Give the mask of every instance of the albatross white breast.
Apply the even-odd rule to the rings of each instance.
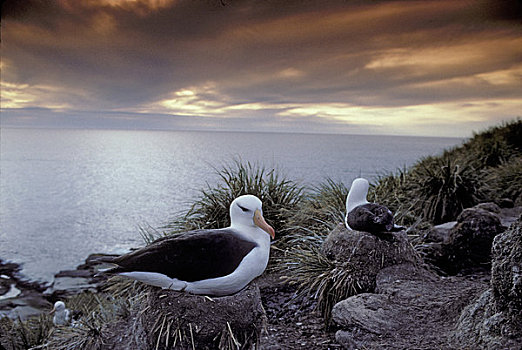
[[[356,178],[353,182],[347,197],[346,204],[346,209],[345,224],[348,229],[375,233],[399,230],[403,228],[395,225],[392,212],[385,206],[375,203],[369,203],[367,200],[367,195],[369,188],[369,181],[363,178]]]
[[[270,237],[276,237],[273,228],[267,224],[262,215],[262,202],[254,195],[244,195],[235,199],[230,206],[231,225],[227,228],[217,229],[197,230],[158,239],[146,247],[121,256],[102,260],[117,266],[104,272],[117,274],[129,277],[147,284],[169,289],[199,294],[220,296],[233,294],[241,290],[256,277],[262,274],[268,264],[270,245]]]
[[[54,312],[53,320],[53,324],[56,326],[60,326],[69,325],[71,322],[71,314],[70,310],[66,308],[65,303],[61,301],[56,301],[58,302],[55,302],[54,306],[50,313],[53,314]]]

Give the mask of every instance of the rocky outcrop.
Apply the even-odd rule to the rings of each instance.
[[[111,335],[103,342],[112,349],[216,349],[220,348],[249,349],[259,341],[261,332],[266,323],[266,315],[262,305],[259,289],[255,281],[241,291],[231,296],[218,297],[212,298],[150,287],[141,303],[136,303],[128,318],[118,323],[105,325],[103,333]]]
[[[451,344],[451,336],[454,324],[461,311],[486,284],[479,280],[466,280],[453,277],[443,278],[422,268],[409,264],[393,265],[380,271],[377,277],[375,293],[365,293],[353,296],[336,304],[332,311],[332,317],[340,329],[336,334],[337,341],[346,349],[411,349],[433,349],[437,348],[452,349],[456,348]]]
[[[53,282],[49,284],[45,283],[35,282],[26,280],[20,273],[21,268],[18,264],[9,262],[3,262],[0,258],[0,317],[4,316],[13,319],[19,319],[24,320],[50,310],[54,302],[86,291],[97,292],[101,284],[107,277],[102,275],[98,276],[96,275],[98,268],[103,267],[96,259],[106,255],[98,254],[91,254],[83,263],[73,270],[64,270],[55,274]]]
[[[18,264],[10,262],[5,262],[0,259],[0,318],[4,317],[8,317],[12,319],[18,319],[25,320],[33,316],[40,314],[43,310],[49,309],[53,306],[43,297],[42,292],[46,287],[43,283],[28,281],[19,273],[21,268]]]
[[[493,240],[497,234],[501,233],[504,229],[497,214],[479,207],[464,209],[457,219],[457,224],[450,232],[446,244],[448,248],[447,263],[444,269],[450,273],[455,273],[463,269],[481,265],[486,266],[490,264],[491,258],[491,248]]]
[[[491,285],[498,309],[503,311],[507,310],[517,316],[522,320],[522,215],[518,221],[511,226],[507,231],[495,238],[492,250],[493,255]]]
[[[491,248],[493,240],[496,236],[505,230],[500,218],[501,209],[495,203],[484,203],[471,208],[465,209],[459,216],[455,225],[449,225],[436,227],[427,232],[424,236],[424,243],[420,244],[416,247],[423,259],[427,262],[448,274],[453,275],[470,268],[474,269],[478,267],[489,269],[491,261]]]
[[[44,295],[48,296],[52,300],[56,300],[78,294],[85,291],[97,292],[100,286],[107,278],[107,276],[102,274],[97,275],[98,269],[108,267],[110,266],[97,260],[102,257],[113,256],[115,255],[99,254],[92,254],[87,257],[84,263],[80,265],[74,270],[63,270],[54,275],[54,279],[50,286],[44,291]]]
[[[419,259],[415,251],[411,245],[405,232],[396,232],[384,233],[378,236],[365,232],[347,230],[343,224],[339,224],[328,236],[323,243],[321,249],[322,253],[329,259],[339,264],[340,268],[345,264],[349,264],[353,269],[353,279],[357,282],[358,292],[366,292],[375,290],[376,276],[381,270],[389,266],[405,263],[417,263]]]
[[[458,322],[454,337],[455,341],[463,347],[479,347],[485,349],[519,349],[522,342],[522,217],[505,232],[494,238],[492,253],[491,288],[485,292],[473,303],[464,310]]]

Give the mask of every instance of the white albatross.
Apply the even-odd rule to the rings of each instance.
[[[61,301],[56,301],[58,302],[55,302],[54,306],[50,313],[53,314],[53,324],[56,326],[62,326],[69,325],[71,322],[71,314],[70,310],[66,308],[65,304]]]
[[[346,201],[346,206],[345,225],[347,229],[374,233],[394,231],[398,231],[404,228],[394,224],[393,214],[386,206],[375,203],[371,203],[367,201],[367,196],[369,188],[369,183],[367,179],[361,178],[356,178],[352,183]]]
[[[252,195],[244,195],[235,199],[230,206],[230,226],[225,228],[188,231],[184,233],[161,238],[138,250],[115,258],[104,258],[100,260],[117,265],[102,273],[114,273],[134,279],[153,286],[195,294],[221,296],[234,294],[242,289],[255,278],[263,273],[268,263],[270,247],[270,237],[275,238],[274,229],[267,224],[262,214],[262,201]]]

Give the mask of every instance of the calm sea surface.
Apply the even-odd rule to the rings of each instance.
[[[328,178],[350,184],[352,179],[361,175],[371,179],[378,175],[411,165],[421,157],[438,154],[444,149],[461,143],[462,139],[448,138],[253,133],[215,132],[172,132],[150,131],[9,129],[2,128],[0,132],[0,258],[23,264],[23,272],[28,278],[51,281],[54,273],[77,266],[92,252],[121,253],[130,248],[143,245],[137,227],[145,225],[159,227],[179,212],[186,209],[206,183],[215,184],[217,177],[213,168],[228,164],[235,159],[260,163],[269,168],[276,167],[289,178],[305,184],[316,184]]]

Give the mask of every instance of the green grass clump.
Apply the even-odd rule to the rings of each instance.
[[[45,314],[40,315],[24,320],[19,319],[15,320],[12,320],[6,317],[0,319],[0,349],[13,350],[32,349],[40,348],[47,349],[46,345],[53,331],[54,326],[52,322],[52,316]]]
[[[522,156],[522,120],[518,119],[489,129],[479,133],[475,133],[473,137],[462,145],[446,151],[440,156],[423,158],[409,169],[402,170],[395,174],[380,177],[370,190],[369,200],[387,205],[396,215],[396,223],[410,225],[416,222],[424,222],[435,224],[455,220],[463,209],[474,206],[482,201],[495,200],[495,194],[503,193],[503,196],[515,200],[520,195],[517,191],[519,168],[517,159]]]
[[[414,209],[423,218],[435,224],[451,221],[455,220],[462,210],[478,203],[481,196],[480,189],[480,178],[478,172],[471,164],[449,155],[445,155],[441,157],[427,157],[415,165],[410,172],[410,183],[407,190],[410,197],[418,201],[418,205]]]
[[[227,165],[216,171],[220,181],[214,186],[208,185],[206,189],[202,190],[199,199],[194,202],[186,214],[175,220],[165,227],[173,233],[196,229],[219,228],[228,226],[230,222],[229,215],[229,207],[231,202],[240,195],[251,194],[257,196],[263,202],[263,214],[267,222],[273,226],[278,236],[284,235],[287,222],[288,213],[295,211],[301,201],[304,188],[295,182],[286,178],[275,169],[268,169],[260,165],[236,160],[231,165]]]
[[[485,169],[482,173],[484,179],[482,189],[484,198],[488,199],[495,202],[500,202],[501,199],[508,198],[514,201],[518,205],[522,205],[522,157],[517,157],[494,168]]]
[[[331,312],[334,305],[338,302],[358,293],[360,289],[357,283],[357,274],[353,267],[347,262],[340,264],[327,258],[320,250],[320,246],[309,241],[300,244],[292,249],[287,249],[284,256],[279,258],[279,262],[275,269],[283,274],[283,280],[297,287],[297,297],[306,300],[310,298],[317,300],[316,308],[320,311],[327,327],[332,324]]]
[[[326,181],[312,188],[304,196],[297,210],[288,213],[287,226],[287,230],[292,233],[288,235],[290,240],[303,238],[312,239],[317,236],[324,236],[340,222],[344,222],[345,208],[345,204],[348,191],[347,187],[342,183],[337,183],[328,178]]]
[[[473,137],[460,147],[450,151],[461,157],[467,157],[470,162],[478,169],[483,169],[489,167],[496,167],[506,162],[514,156],[519,156],[522,152],[522,119],[518,119],[495,126],[479,133],[474,133]]]
[[[455,220],[463,209],[473,206],[487,198],[494,199],[494,195],[515,199],[520,197],[522,186],[522,161],[516,157],[521,152],[521,122],[518,120],[476,135],[464,145],[444,152],[441,156],[424,158],[408,169],[400,169],[396,173],[380,176],[370,187],[368,200],[386,205],[394,212],[396,223],[410,227],[419,227]],[[285,245],[274,269],[286,276],[286,281],[296,286],[300,297],[308,299],[313,298],[317,300],[317,307],[322,314],[328,326],[331,321],[331,310],[336,303],[361,291],[358,282],[365,278],[364,271],[356,271],[349,264],[330,260],[321,253],[321,245],[328,234],[339,223],[344,221],[346,197],[349,189],[343,184],[328,180],[307,193],[298,210],[290,217],[288,226],[292,231],[284,240]]]
[[[71,326],[56,327],[47,344],[49,349],[60,350],[69,350],[78,349],[93,350],[102,349],[109,335],[105,331],[105,325],[113,323],[124,317],[127,317],[130,313],[131,302],[128,299],[118,298],[106,293],[97,293],[85,292],[69,298],[66,302],[67,307],[80,313],[79,319]]]
[[[399,169],[394,173],[379,176],[375,182],[370,184],[370,189],[367,197],[368,201],[382,204],[388,207],[394,214],[394,220],[396,224],[409,226],[419,222],[420,218],[416,210],[421,200],[420,198],[412,197],[410,195],[411,182],[412,180],[408,170],[404,169]]]

